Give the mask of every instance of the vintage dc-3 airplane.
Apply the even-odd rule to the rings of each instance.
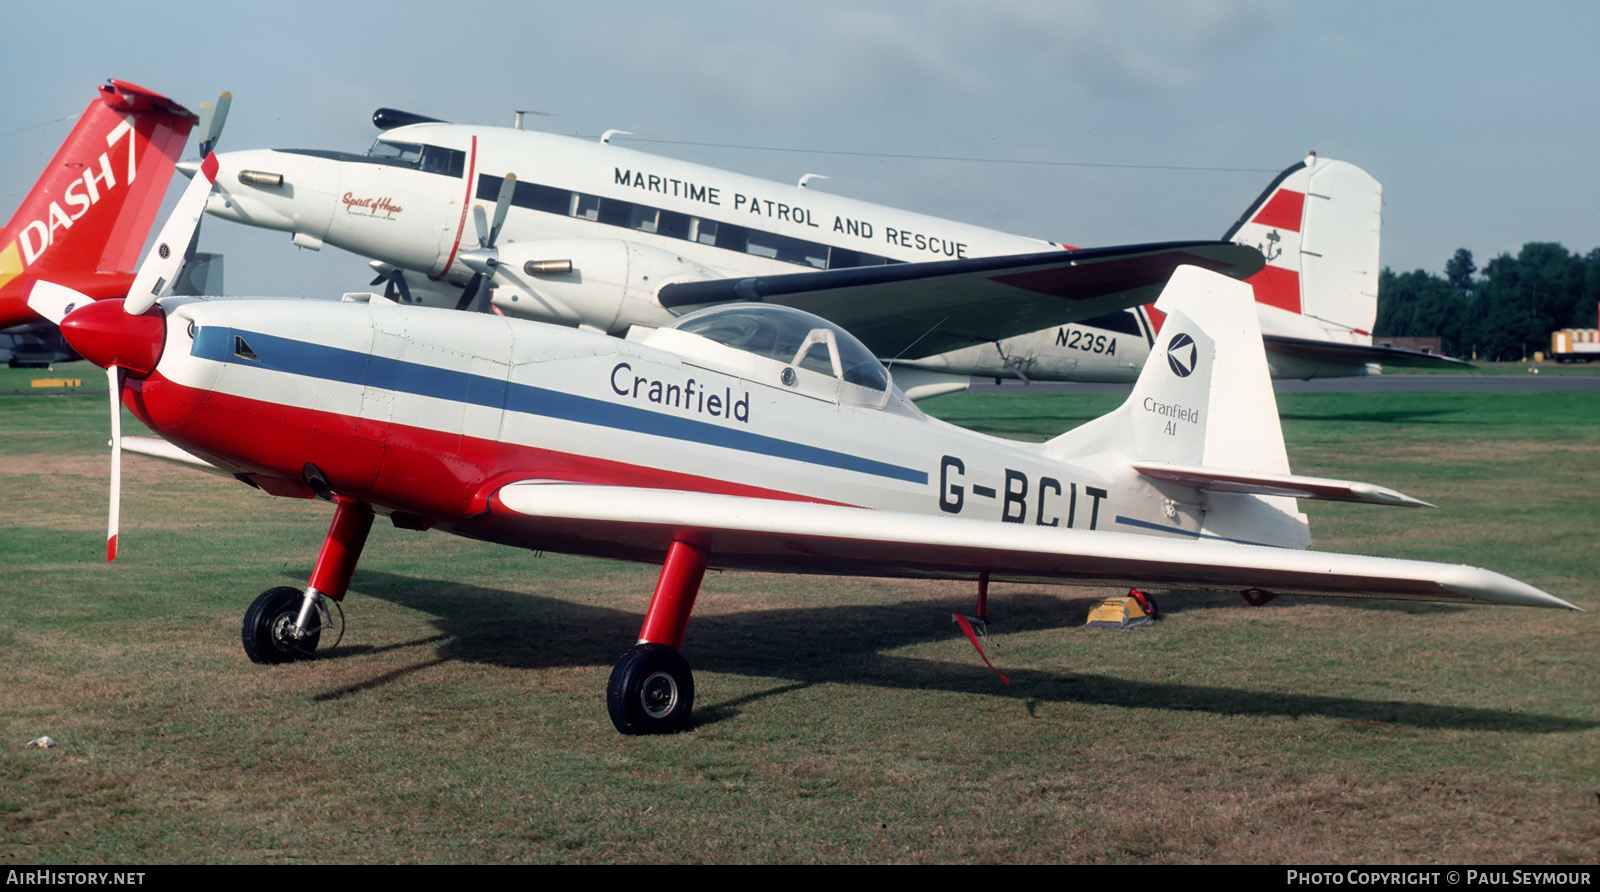
[[[1527,584],[1474,567],[1307,551],[1309,526],[1295,499],[1318,498],[1400,505],[1424,504],[1381,486],[1290,473],[1249,286],[1195,266],[1179,267],[1156,305],[1167,319],[1161,342],[1120,409],[1040,445],[976,434],[925,416],[870,351],[844,329],[801,310],[759,302],[714,306],[629,338],[513,318],[406,305],[365,294],[329,300],[161,298],[182,262],[178,251],[197,223],[217,167],[209,155],[159,236],[126,301],[98,301],[48,282],[34,284],[29,305],[58,323],[72,347],[108,371],[113,401],[113,468],[108,557],[114,556],[122,447],[236,478],[275,495],[326,498],[334,515],[306,589],[270,588],[245,613],[241,640],[250,659],[268,664],[310,657],[332,621],[327,602],[343,599],[376,514],[407,529],[431,529],[514,546],[658,563],[663,567],[637,641],[616,664],[606,692],[609,715],[623,733],[671,732],[687,726],[694,678],[679,651],[703,574],[708,567],[976,581],[981,618],[991,579],[1233,590],[1255,600],[1288,593],[1450,600],[1577,608]],[[164,440],[122,440],[119,401]]]
[[[847,328],[891,366],[913,397],[960,389],[972,375],[1049,380],[1132,381],[1156,341],[1162,318],[1146,309],[1178,262],[1197,262],[1253,282],[1273,373],[1285,377],[1366,374],[1377,363],[1440,364],[1439,357],[1373,346],[1382,191],[1376,180],[1351,164],[1310,157],[1282,172],[1223,239],[1261,249],[1269,263],[1207,247],[1205,259],[1142,246],[1063,255],[1064,245],[930,217],[631,150],[617,145],[513,128],[457,125],[381,108],[373,120],[383,131],[367,155],[315,150],[251,150],[221,154],[218,188],[207,210],[225,219],[290,232],[296,244],[315,249],[327,243],[369,257],[392,297],[433,306],[493,308],[506,314],[623,334],[632,324],[663,326],[681,313],[718,302],[761,299],[809,310]],[[1009,326],[1006,312],[956,310],[1019,294],[1035,297],[1143,292],[1120,309],[1069,324],[1044,312]],[[511,206],[500,228],[467,222],[479,202]]]
[[[12,343],[12,364],[72,359],[55,328],[27,307],[23,294],[33,279],[48,279],[96,299],[125,296],[135,276],[134,271],[181,152],[197,116],[166,97],[131,83],[111,79],[88,106],[0,236],[0,333]],[[228,94],[224,93],[216,106],[204,105],[200,120],[203,156],[214,145],[226,116]]]

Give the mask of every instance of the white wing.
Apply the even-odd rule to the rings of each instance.
[[[672,538],[685,536],[709,549],[711,567],[848,575],[974,579],[986,570],[993,579],[1117,586],[1143,586],[1337,596],[1478,602],[1578,609],[1567,602],[1499,573],[1469,566],[1095,531],[1039,527],[818,504],[677,491],[524,480],[501,488],[490,506],[510,540],[533,547],[659,562]]]

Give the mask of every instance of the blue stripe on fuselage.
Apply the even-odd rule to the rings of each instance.
[[[216,326],[198,326],[190,353],[197,358],[246,366],[255,364],[272,371],[356,385],[372,384],[387,390],[662,437],[825,466],[924,485],[929,481],[926,472],[844,453],[708,423],[535,386],[512,383],[490,377],[265,334]],[[258,357],[254,360],[236,354],[236,336]]]
[[[1115,518],[1116,523],[1140,529],[1149,530],[1169,534],[1174,534],[1195,539],[1207,539],[1263,547],[1283,547],[1253,541],[1226,537],[1214,534],[1175,528],[1166,525],[1149,522],[1117,514]]]

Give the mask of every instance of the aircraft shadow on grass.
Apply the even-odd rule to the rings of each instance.
[[[1006,669],[1012,685],[1003,687],[971,652],[965,663],[885,655],[895,648],[943,639],[965,647],[948,614],[972,610],[971,599],[954,597],[892,603],[696,614],[690,628],[689,646],[707,672],[792,679],[793,683],[733,701],[716,701],[707,689],[695,722],[702,727],[738,715],[741,704],[823,683],[868,684],[886,688],[934,690],[1025,700],[1030,714],[1039,702],[1053,702],[1205,712],[1227,715],[1319,716],[1348,721],[1531,734],[1567,732],[1600,727],[1600,723],[1559,716],[1425,703],[1252,690],[1243,688],[1141,681],[1087,672]],[[318,700],[336,700],[381,686],[418,670],[451,662],[479,663],[518,669],[611,665],[619,640],[628,640],[639,628],[645,597],[629,609],[601,607],[435,579],[421,579],[361,570],[354,592],[433,615],[440,634],[418,640],[380,646],[343,646],[319,657],[347,659],[400,647],[432,646],[433,653],[413,666],[317,695]],[[1037,593],[1019,592],[994,598],[991,617],[1005,633],[1062,629],[1083,625],[1093,600],[1067,601]]]

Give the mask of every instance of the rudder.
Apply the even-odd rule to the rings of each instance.
[[[1323,339],[1370,345],[1376,310],[1382,199],[1381,183],[1351,163],[1318,158],[1314,153],[1281,173],[1224,235],[1225,239],[1258,248],[1267,260],[1267,267],[1248,280],[1254,289],[1257,302],[1301,317],[1314,324]],[[1294,334],[1306,337],[1314,332],[1309,328]]]

